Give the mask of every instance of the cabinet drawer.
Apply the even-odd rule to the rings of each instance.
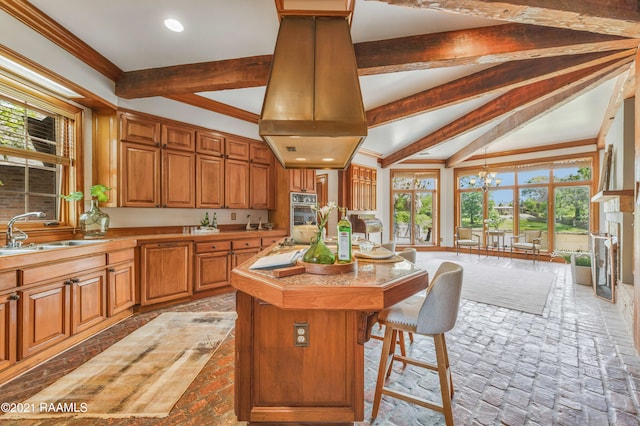
[[[260,238],[257,238],[253,239],[244,239],[230,242],[232,243],[232,249],[236,250],[237,249],[256,248],[260,248],[261,246],[261,240]]]
[[[128,248],[130,249],[121,250],[113,252],[107,253],[107,264],[114,264],[126,261],[133,260],[134,258],[134,248]]]
[[[212,241],[208,242],[196,243],[196,254],[211,252],[228,251],[231,249],[231,241]]]
[[[21,284],[26,285],[38,282],[47,279],[64,276],[69,276],[81,272],[100,267],[106,267],[106,257],[103,253],[73,260],[28,268],[20,271],[21,277]]]
[[[277,237],[273,236],[275,237],[263,237],[261,241],[261,245],[262,247],[266,247],[271,245],[281,240],[283,238],[281,237]]]
[[[17,286],[17,275],[16,271],[6,271],[8,272],[4,272],[0,273],[0,291],[8,289]]]

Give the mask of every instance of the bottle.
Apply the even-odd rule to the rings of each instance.
[[[338,263],[348,263],[352,261],[352,231],[351,224],[346,215],[347,209],[343,207],[340,208],[341,218],[337,225],[337,231]]]
[[[217,224],[217,216],[215,212],[214,211],[213,216],[212,227],[216,229],[217,229],[218,225]]]
[[[210,223],[209,220],[209,216],[207,211],[203,220],[201,220],[201,225],[204,227],[208,227]]]

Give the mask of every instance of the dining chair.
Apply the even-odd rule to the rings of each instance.
[[[478,251],[478,255],[480,255],[480,236],[473,233],[473,228],[469,227],[457,227],[455,235],[455,242],[457,254],[459,255],[460,247],[468,247],[470,254],[473,247],[477,247]]]
[[[417,252],[415,248],[406,248],[396,254],[400,256],[414,264],[416,263],[416,256]]]
[[[458,264],[451,262],[443,262],[439,267],[425,296],[412,296],[378,313],[378,321],[385,326],[385,331],[373,403],[371,422],[377,417],[381,399],[383,394],[444,413],[446,426],[453,426],[452,400],[454,392],[445,338],[445,333],[451,330],[456,324],[462,286],[463,268]],[[385,385],[385,381],[391,374],[394,360],[437,372],[439,378],[442,401],[442,405],[426,399]],[[420,335],[431,336],[434,340],[436,362],[433,363],[403,355],[395,354],[397,334],[402,331],[410,332]]]
[[[392,252],[395,252],[396,242],[394,241],[390,241],[390,242],[382,244],[380,246]]]

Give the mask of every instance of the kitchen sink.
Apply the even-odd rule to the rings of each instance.
[[[47,243],[40,244],[39,247],[52,248],[56,248],[72,246],[81,246],[102,243],[110,241],[105,239],[95,239],[91,240],[66,240]]]

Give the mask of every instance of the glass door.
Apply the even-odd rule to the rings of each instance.
[[[421,172],[395,171],[392,175],[393,215],[393,226],[392,239],[399,245],[435,245],[439,239],[434,225],[437,221],[437,172]]]

